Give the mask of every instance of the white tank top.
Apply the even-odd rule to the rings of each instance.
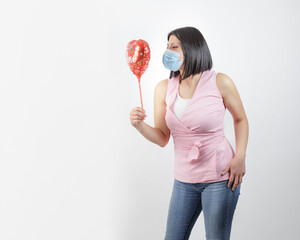
[[[185,99],[181,97],[180,98],[179,92],[180,91],[178,91],[175,101],[173,105],[173,111],[175,115],[178,119],[180,119],[185,110],[189,103],[191,99],[192,98],[188,99]]]

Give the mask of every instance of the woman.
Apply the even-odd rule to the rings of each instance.
[[[147,116],[144,110],[139,107],[133,108],[130,114],[131,123],[146,139],[163,147],[168,143],[171,133],[173,138],[175,154],[174,169],[174,184],[169,207],[165,240],[188,240],[195,222],[203,209],[206,239],[230,239],[230,235],[233,216],[240,193],[242,178],[245,173],[245,160],[248,137],[248,121],[238,92],[231,78],[225,74],[212,70],[212,61],[210,51],[204,38],[198,29],[191,27],[186,27],[173,30],[168,35],[168,41],[167,48],[163,56],[163,63],[166,68],[171,70],[169,79],[161,80],[155,88],[154,99],[154,118],[155,128],[147,124],[142,120]],[[236,141],[236,153],[232,148],[224,134],[223,123],[226,107],[233,116]]]

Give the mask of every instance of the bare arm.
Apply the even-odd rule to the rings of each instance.
[[[217,76],[217,84],[221,93],[223,97],[224,103],[226,107],[231,114],[233,118],[234,122],[235,133],[236,143],[236,154],[245,157],[246,155],[246,150],[248,139],[249,129],[248,122],[244,108],[241,99],[234,83],[229,76],[220,72]]]
[[[163,147],[168,143],[170,136],[170,132],[166,124],[165,119],[165,98],[168,81],[167,79],[161,81],[157,84],[155,88],[154,99],[154,127],[152,127],[143,121],[142,118],[145,112],[142,108],[139,107],[133,108],[130,114],[131,123],[139,132],[141,129],[141,134],[147,139],[152,142],[162,147]]]
[[[246,150],[248,138],[248,134],[249,130],[248,121],[244,109],[243,105],[238,92],[233,82],[230,77],[222,73],[218,73],[216,81],[217,81],[217,85],[222,95],[224,103],[227,108],[231,114],[234,120],[234,124],[236,143],[236,151],[234,156],[223,171],[222,174],[223,176],[226,172],[230,171],[230,177],[228,183],[229,188],[234,182],[232,189],[233,191],[240,184],[242,183],[242,179],[246,172],[245,164]]]

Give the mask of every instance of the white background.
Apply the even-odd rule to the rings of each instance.
[[[206,39],[214,62],[213,69],[226,74],[234,81],[242,99],[249,123],[250,130],[246,161],[246,171],[241,188],[241,193],[233,222],[231,240],[299,239],[299,166],[299,136],[300,132],[299,75],[300,36],[299,1],[263,1],[259,0],[245,1],[232,0],[200,1],[88,1],[51,0],[47,1],[14,1],[2,0],[0,7],[0,240],[64,240],[68,239],[149,240],[164,238],[169,200],[171,195],[173,180],[173,140],[164,148],[149,142],[130,125],[129,114],[132,108],[140,105],[138,82],[127,65],[125,55],[127,43],[134,39],[144,39],[150,44],[151,58],[148,69],[142,77],[142,90],[144,107],[148,116],[145,121],[153,127],[153,97],[156,84],[169,76],[169,71],[164,68],[161,59],[167,43],[167,33],[176,28],[190,26],[198,28]],[[206,239],[202,212],[191,234],[190,240]],[[232,117],[227,110],[225,117],[225,133],[235,150],[235,141]]]

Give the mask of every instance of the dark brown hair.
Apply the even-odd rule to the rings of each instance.
[[[175,35],[180,41],[184,55],[184,65],[183,76],[180,76],[180,79],[184,79],[192,75],[195,75],[212,68],[213,64],[212,58],[207,44],[205,39],[199,30],[193,27],[182,27],[184,28],[179,28],[172,31],[168,34],[168,42],[171,35]],[[170,72],[170,78],[175,77],[181,72],[179,70],[175,72],[173,71]]]

